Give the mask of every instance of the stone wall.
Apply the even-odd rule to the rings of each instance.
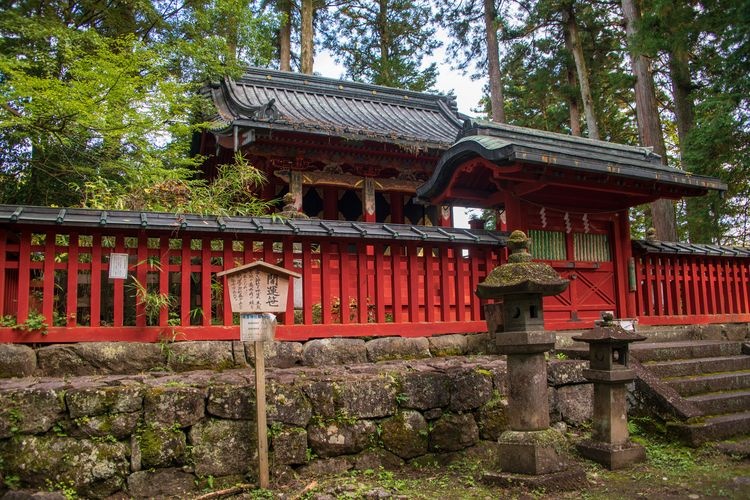
[[[20,344],[0,344],[0,378],[33,376],[52,377],[118,374],[132,374],[163,371],[180,372],[203,369],[227,369],[252,365],[254,353],[252,345],[236,341],[163,341],[158,343],[110,342],[59,344],[37,347]],[[467,335],[446,335],[427,338],[384,337],[369,340],[343,338],[317,339],[304,342],[275,342],[266,344],[267,366],[282,368],[297,366],[322,366],[383,361],[393,359],[414,359],[467,354],[471,355],[494,354],[495,344],[487,333]]]
[[[206,487],[253,481],[256,474],[255,399],[252,369],[233,368],[222,371],[153,372],[125,375],[88,375],[59,378],[13,378],[0,381],[0,481],[5,486],[42,489],[74,487],[82,495],[101,498],[121,491],[132,497],[179,495]],[[329,363],[330,341],[320,341],[302,353],[303,359],[327,360],[322,366],[269,367],[268,374],[268,417],[273,481],[282,481],[292,475],[311,475],[355,469],[393,468],[407,462],[444,461],[469,452],[492,460],[497,458],[494,443],[506,426],[505,415],[507,386],[504,356],[450,356],[388,362],[391,346],[379,339],[365,345],[364,341],[339,341],[350,346],[349,352],[346,365]],[[583,362],[551,360],[548,373],[552,421],[576,425],[590,419],[592,388],[582,379]],[[442,349],[451,354],[450,348],[414,338],[407,348]],[[224,352],[217,359],[229,359]]]

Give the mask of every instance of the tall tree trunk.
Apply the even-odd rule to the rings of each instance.
[[[569,118],[571,135],[580,137],[582,135],[580,123],[580,112],[578,98],[571,93],[568,98],[569,112]],[[575,72],[572,68],[568,68],[567,73],[568,83],[571,88],[575,88],[577,84]]]
[[[568,96],[569,116],[571,135],[580,137],[581,135],[579,99],[576,94],[580,94],[580,91],[573,93],[572,90],[577,89],[578,85],[574,63],[571,65],[570,60],[566,60],[566,65],[567,81],[571,91]],[[570,35],[567,29],[563,29],[565,45],[568,52],[572,55],[573,51],[572,43],[570,39]]]
[[[501,73],[499,59],[499,49],[497,37],[497,27],[495,21],[497,15],[495,7],[494,0],[484,0],[484,9],[485,33],[487,47],[488,67],[490,92],[491,118],[494,122],[505,123],[506,120],[505,115]]]
[[[673,47],[679,45],[676,49],[672,49],[669,54],[669,67],[679,145],[681,167],[687,171],[692,170],[685,160],[686,152],[687,137],[694,124],[694,102],[692,94],[692,83],[689,65],[688,39],[682,39],[679,44],[672,43]],[[706,212],[704,203],[698,203],[692,199],[687,199],[685,204],[688,235],[691,242],[708,242],[712,240],[712,235],[707,235],[703,230],[706,226],[704,219],[709,216]]]
[[[669,63],[670,75],[673,97],[675,105],[675,113],[682,167],[687,170],[687,167],[684,162],[686,139],[694,124],[694,101],[691,93],[692,87],[691,76],[689,66],[689,53],[683,48],[671,51],[669,55]]]
[[[314,61],[314,36],[313,25],[314,7],[313,0],[302,0],[301,11],[301,28],[300,32],[301,46],[301,51],[300,55],[301,61],[301,72],[305,74],[312,74]]]
[[[391,72],[388,49],[390,45],[388,26],[388,0],[378,0],[379,8],[376,20],[379,39],[380,57],[380,84],[391,86]]]
[[[640,141],[643,146],[651,147],[655,153],[660,155],[663,164],[667,164],[666,149],[661,127],[653,79],[649,66],[649,59],[641,54],[637,54],[631,47],[630,57],[633,74],[636,80],[635,85],[636,111]],[[675,213],[674,206],[671,200],[659,199],[650,204],[653,225],[656,230],[657,238],[664,241],[677,241]],[[636,26],[640,19],[640,13],[634,0],[622,0],[622,6],[628,39],[632,40],[637,31]]]
[[[279,42],[280,64],[280,69],[283,71],[291,71],[291,28],[292,6],[292,0],[281,0],[278,4],[278,8],[285,18],[279,29]]]
[[[589,138],[598,140],[600,137],[590,85],[589,72],[586,63],[576,21],[573,5],[569,4],[563,9],[563,18],[564,28],[566,32],[566,41],[569,41],[569,48],[572,52],[579,84]]]

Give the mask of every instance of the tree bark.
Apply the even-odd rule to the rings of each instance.
[[[314,9],[313,0],[302,0],[301,11],[301,28],[300,32],[301,46],[300,59],[301,57],[301,72],[305,74],[312,74],[314,62],[314,34],[313,23]]]
[[[501,123],[506,122],[502,84],[502,78],[499,59],[499,49],[497,37],[497,29],[495,21],[497,15],[495,7],[494,0],[484,0],[484,6],[485,36],[486,40],[488,63],[488,71],[490,91],[491,119],[496,122]]]
[[[568,95],[569,117],[571,135],[581,137],[579,98],[572,92]],[[571,65],[569,59],[566,64],[567,81],[570,89],[577,89],[578,85],[575,67]],[[563,29],[564,39],[566,48],[571,55],[573,54],[573,49],[569,34],[567,29]],[[581,94],[578,90],[577,94]]]
[[[687,169],[684,160],[686,140],[687,136],[694,125],[694,103],[691,92],[692,86],[689,64],[689,55],[687,51],[683,49],[678,49],[670,52],[669,57],[669,65],[672,90],[675,106],[675,116],[676,120],[681,161],[683,169]]]
[[[579,137],[582,136],[580,121],[580,112],[578,100],[576,96],[571,94],[568,98],[569,112],[569,122],[571,135]],[[576,78],[575,71],[569,68],[567,72],[568,82],[572,89],[576,87]]]
[[[389,52],[390,42],[388,28],[388,0],[379,0],[378,4],[379,8],[376,19],[377,30],[379,37],[380,59],[380,72],[379,84],[390,86],[394,82],[390,81],[392,77],[391,72],[389,58]]]
[[[280,70],[285,71],[291,71],[291,28],[292,6],[291,0],[281,0],[278,5],[280,11],[284,16],[285,18],[279,29],[279,46]]]
[[[687,137],[694,125],[695,118],[694,113],[694,102],[692,94],[692,82],[689,64],[689,41],[683,36],[679,44],[673,42],[672,47],[678,47],[672,49],[669,54],[669,66],[672,91],[674,102],[674,110],[677,128],[680,156],[680,163],[683,170],[690,171],[690,167],[685,160],[686,152]],[[706,211],[703,203],[696,203],[696,200],[688,199],[685,204],[687,228],[689,240],[694,243],[711,241],[713,236],[705,233],[705,218],[710,216]]]
[[[563,11],[563,21],[566,34],[566,41],[569,41],[569,48],[572,52],[573,57],[575,64],[578,81],[587,125],[588,137],[592,139],[600,139],[598,124],[595,113],[594,104],[591,92],[589,73],[585,59],[582,44],[580,39],[573,4],[568,4]]]
[[[661,127],[653,79],[650,69],[649,59],[642,54],[638,54],[631,47],[630,56],[632,71],[636,80],[635,84],[636,110],[640,141],[643,146],[651,147],[655,153],[660,155],[663,165],[667,164],[666,149]],[[659,199],[650,204],[653,225],[656,230],[657,238],[664,241],[677,241],[675,213],[674,206],[671,200]],[[634,0],[622,0],[622,6],[628,39],[631,40],[636,34],[637,30],[636,25],[640,18],[640,13]]]

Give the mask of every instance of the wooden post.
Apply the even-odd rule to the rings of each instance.
[[[269,485],[269,471],[268,448],[266,413],[265,365],[264,362],[264,341],[254,341],[255,355],[255,371],[256,393],[256,410],[258,449],[259,477],[259,486],[263,489],[267,489]]]
[[[264,341],[273,341],[277,318],[271,314],[263,314],[265,308],[266,312],[289,313],[289,281],[294,278],[302,278],[300,274],[288,270],[262,261],[257,261],[252,263],[219,272],[216,277],[226,276],[225,285],[229,290],[229,298],[233,312],[244,313],[240,315],[240,341],[253,341],[255,356],[256,414],[258,450],[258,475],[260,488],[267,489],[269,485],[269,472],[264,353]],[[288,252],[285,256],[285,264],[291,265],[291,242],[287,242]],[[268,251],[271,245],[264,245],[264,250]]]

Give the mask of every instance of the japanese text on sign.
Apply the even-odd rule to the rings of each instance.
[[[230,298],[232,305],[232,310],[236,312],[283,312],[286,307],[286,294],[282,294],[279,275],[258,270],[253,270],[228,277],[229,282]]]

